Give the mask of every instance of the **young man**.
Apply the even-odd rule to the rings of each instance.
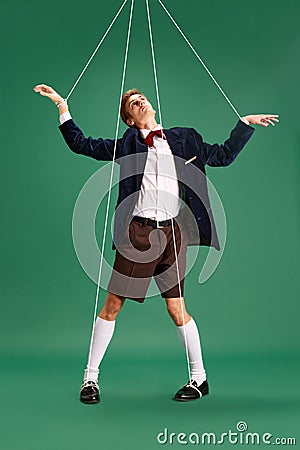
[[[200,197],[191,187],[191,181],[198,185],[200,180],[189,180],[196,176],[188,168],[191,163],[205,177],[205,166],[225,166],[231,164],[255,131],[250,125],[270,126],[279,121],[276,114],[247,115],[240,120],[223,145],[205,143],[195,129],[185,128],[162,129],[155,119],[156,113],[151,104],[141,92],[135,89],[126,92],[122,97],[121,118],[129,128],[117,142],[113,140],[86,138],[71,118],[66,101],[51,87],[43,84],[35,86],[34,91],[51,99],[58,107],[60,118],[60,130],[67,144],[72,151],[100,160],[113,160],[114,151],[121,173],[128,171],[128,176],[122,177],[120,182],[114,233],[114,244],[117,249],[115,262],[105,302],[96,320],[89,359],[80,393],[80,400],[85,403],[96,403],[100,401],[98,378],[100,364],[114,332],[116,318],[127,297],[143,303],[151,277],[154,276],[162,296],[165,300],[168,312],[177,327],[179,338],[186,348],[191,372],[191,380],[174,395],[177,401],[188,401],[197,399],[209,393],[209,389],[202,357],[199,335],[196,323],[186,310],[183,296],[186,249],[186,245],[197,245],[214,246],[218,251],[219,245],[209,201],[206,182],[202,182]],[[180,226],[181,206],[183,201],[189,209],[194,221],[194,229],[183,220]],[[137,172],[132,174],[128,168],[132,166],[127,157],[139,160]]]

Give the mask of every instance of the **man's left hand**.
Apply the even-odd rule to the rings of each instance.
[[[278,120],[279,115],[269,114],[260,114],[256,115],[251,115],[245,116],[242,118],[246,120],[244,121],[248,121],[249,124],[260,125],[266,127],[267,127],[271,124],[272,126],[276,126],[274,122],[279,122],[279,118]]]

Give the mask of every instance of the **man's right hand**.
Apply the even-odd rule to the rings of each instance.
[[[43,96],[47,97],[58,106],[58,111],[60,115],[68,111],[68,107],[67,103],[60,94],[59,94],[51,87],[47,85],[43,84],[39,84],[34,87],[33,90]]]
[[[61,95],[56,92],[53,88],[44,84],[40,84],[38,85],[37,85],[32,89],[36,92],[40,93],[40,95],[48,97],[51,100],[55,103],[60,100],[63,99]]]

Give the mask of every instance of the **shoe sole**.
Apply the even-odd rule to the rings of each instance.
[[[207,395],[208,395],[208,391],[207,393],[203,393],[201,397],[200,396],[196,398],[176,398],[174,395],[173,400],[181,402],[186,402],[198,400]]]
[[[85,400],[81,398],[79,399],[81,403],[88,404],[96,404],[100,402],[100,399]]]

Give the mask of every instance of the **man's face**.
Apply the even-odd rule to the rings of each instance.
[[[129,98],[127,102],[126,109],[131,118],[127,120],[127,125],[132,126],[135,124],[143,123],[150,118],[154,118],[156,111],[152,107],[152,106],[145,96],[139,94],[134,94]]]

